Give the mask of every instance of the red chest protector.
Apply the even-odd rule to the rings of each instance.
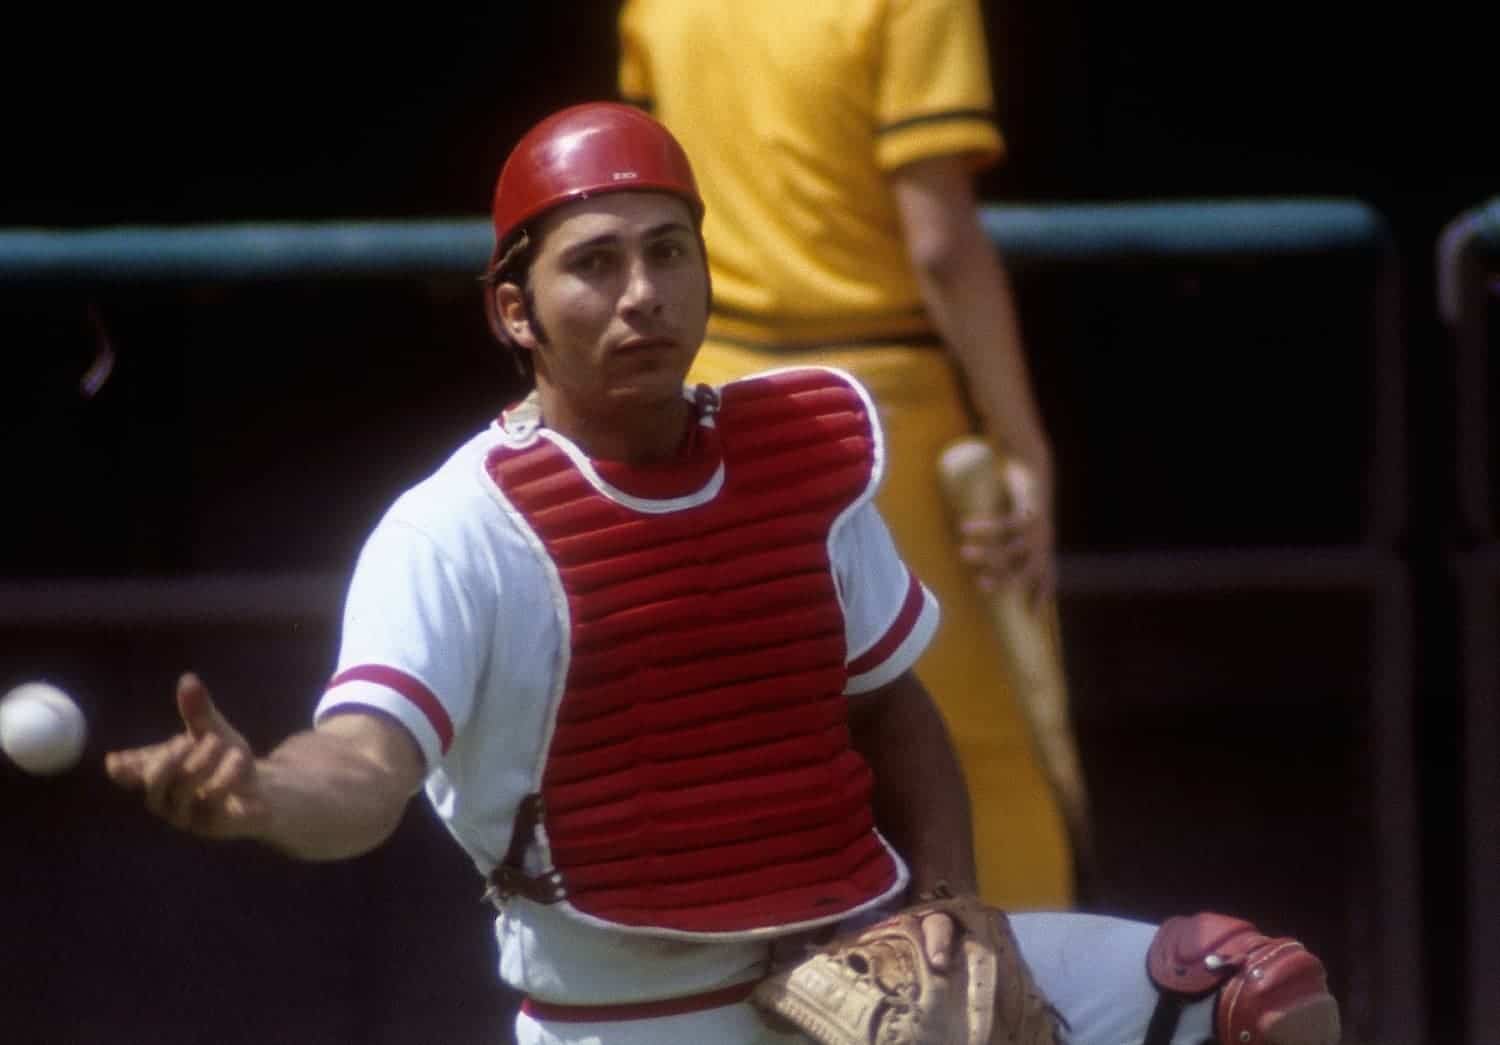
[[[873,828],[870,769],[851,746],[847,723],[845,626],[829,554],[829,534],[841,516],[869,497],[875,477],[878,438],[865,396],[835,371],[803,369],[731,382],[712,426],[699,426],[696,450],[665,470],[633,470],[572,456],[546,433],[527,446],[495,451],[490,473],[550,564],[568,656],[538,789],[519,816],[515,844],[494,880],[499,889],[566,905],[587,919],[667,935],[747,935],[830,921],[885,898],[906,884],[902,866]],[[532,831],[527,818],[541,819],[536,838],[553,870],[541,876],[521,875],[519,858]]]

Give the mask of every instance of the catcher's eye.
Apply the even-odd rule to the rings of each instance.
[[[846,957],[846,962],[851,969],[861,975],[869,974],[869,965],[866,959],[863,955],[851,954]]]

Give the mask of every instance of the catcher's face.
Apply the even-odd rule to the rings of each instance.
[[[595,417],[625,408],[681,401],[683,382],[707,328],[708,272],[692,213],[681,199],[661,192],[618,192],[566,205],[551,214],[540,224],[540,244],[530,270],[530,311],[520,290],[505,284],[496,291],[502,319],[517,342],[534,354],[539,389],[553,402],[551,422],[557,423],[560,410]]]

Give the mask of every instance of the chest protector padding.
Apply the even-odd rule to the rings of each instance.
[[[847,724],[845,628],[828,549],[834,520],[866,493],[872,477],[874,438],[864,399],[835,374],[808,369],[726,385],[716,428],[699,428],[702,438],[709,471],[722,458],[724,483],[713,497],[667,511],[642,512],[603,493],[548,440],[492,458],[490,472],[539,537],[560,576],[571,639],[569,666],[540,785],[549,853],[573,908],[615,924],[692,933],[732,933],[829,918],[883,895],[900,877],[896,862],[873,829],[870,768],[852,748]],[[630,492],[671,485],[671,476],[600,470],[609,482]]]

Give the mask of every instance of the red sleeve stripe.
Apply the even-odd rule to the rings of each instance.
[[[452,722],[440,701],[422,682],[399,670],[384,665],[357,665],[338,674],[327,684],[330,689],[347,682],[362,681],[385,687],[402,695],[422,712],[439,738],[442,752],[447,753],[453,738]]]
[[[919,618],[924,604],[923,589],[915,575],[909,573],[909,585],[905,598],[894,622],[882,638],[848,665],[848,675],[853,676],[863,675],[879,666],[906,640]]]

